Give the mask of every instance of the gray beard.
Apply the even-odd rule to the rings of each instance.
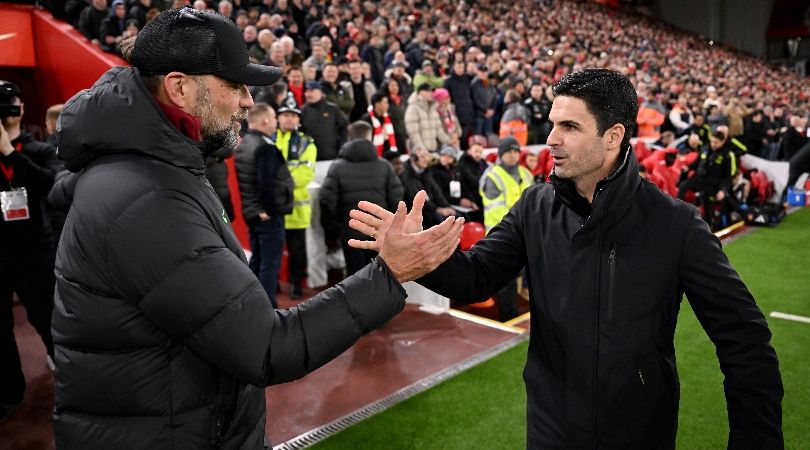
[[[246,118],[248,110],[245,108],[241,108],[235,112],[228,121],[223,121],[219,120],[215,117],[213,104],[205,79],[198,78],[197,103],[195,110],[195,115],[201,120],[201,137],[213,147],[218,148],[235,148],[238,142],[238,133],[233,126],[233,122],[240,122]]]

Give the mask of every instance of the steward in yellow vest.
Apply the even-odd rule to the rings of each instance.
[[[309,192],[307,187],[314,178],[317,150],[312,138],[298,131],[296,127],[288,130],[281,127],[270,138],[284,157],[294,182],[294,207],[292,213],[285,216],[285,229],[305,229],[310,226],[311,214],[311,204]],[[280,121],[284,115],[296,124],[300,122],[300,111],[296,108],[290,108],[284,105],[278,111]]]
[[[520,152],[520,145],[514,137],[505,137],[499,145],[499,163],[487,169],[480,180],[480,190],[484,208],[484,222],[487,233],[498,224],[520,197],[523,191],[533,184],[533,177],[527,169],[519,164]]]
[[[288,261],[289,277],[289,294],[292,299],[300,299],[303,295],[303,281],[307,275],[306,230],[310,227],[311,215],[311,200],[307,186],[314,179],[317,150],[313,139],[298,131],[301,112],[293,101],[279,107],[278,112],[279,127],[270,139],[282,154],[285,160],[294,183],[293,200],[293,211],[285,217],[286,243],[289,257]]]

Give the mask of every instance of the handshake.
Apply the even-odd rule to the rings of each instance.
[[[369,241],[350,239],[348,245],[354,248],[378,251],[380,257],[400,283],[417,279],[432,271],[451,256],[459,244],[464,219],[451,216],[446,218],[443,222],[426,230],[422,230],[422,211],[427,195],[425,191],[419,191],[414,198],[412,209],[408,213],[404,202],[400,201],[395,214],[373,203],[362,201],[358,203],[358,208],[350,211],[349,226],[373,239]]]

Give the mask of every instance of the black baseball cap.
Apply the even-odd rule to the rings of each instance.
[[[132,64],[144,75],[164,75],[174,71],[182,72],[191,75],[213,75],[235,82],[253,86],[264,86],[273,84],[282,77],[282,69],[278,67],[250,64],[246,44],[241,33],[231,20],[219,14],[185,7],[165,11],[147,23],[137,36],[132,54]]]

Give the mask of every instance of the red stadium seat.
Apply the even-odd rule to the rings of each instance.
[[[650,153],[647,157],[640,161],[640,165],[644,166],[648,173],[650,174],[659,161],[663,160],[666,152],[660,151],[656,151]]]
[[[647,158],[652,152],[648,147],[644,141],[640,140],[639,139],[633,147],[637,160],[640,162]]]
[[[653,178],[651,180],[664,192],[673,197],[677,197],[677,182],[680,174],[674,170],[673,167],[667,167],[663,160],[658,162],[653,168],[651,172]]]
[[[483,224],[476,222],[464,222],[461,237],[461,241],[460,245],[462,250],[468,250],[476,243],[485,236],[486,232]]]

